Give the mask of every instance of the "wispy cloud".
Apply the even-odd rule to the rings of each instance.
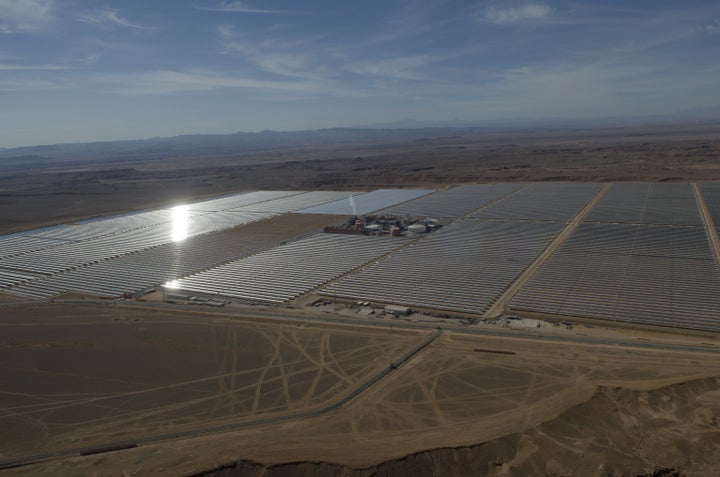
[[[312,97],[367,97],[376,95],[362,88],[345,86],[326,81],[297,79],[273,81],[209,70],[154,70],[146,71],[98,75],[91,79],[96,83],[100,84],[105,92],[131,96],[160,95],[237,89],[235,90],[264,91],[271,93],[270,98],[285,98],[306,99]]]
[[[224,53],[237,56],[256,67],[259,74],[270,74],[280,76],[290,80],[306,80],[339,90],[348,90],[347,84],[353,84],[355,88],[364,88],[364,94],[380,96],[390,94],[389,91],[394,89],[396,94],[404,94],[408,92],[397,90],[397,83],[402,80],[412,80],[418,82],[439,81],[438,70],[431,71],[433,64],[466,54],[466,49],[461,49],[448,53],[435,51],[425,54],[400,54],[394,55],[389,51],[368,51],[364,44],[359,45],[350,43],[336,44],[322,37],[306,38],[272,38],[258,39],[247,33],[240,32],[232,25],[219,25],[217,30]]]
[[[6,64],[0,63],[0,71],[50,71],[67,70],[72,69],[71,67],[62,65],[22,65]]]
[[[439,60],[431,55],[413,55],[415,56],[396,57],[370,61],[359,61],[351,62],[345,65],[346,70],[359,75],[378,77],[385,77],[401,79],[419,80],[427,77],[424,71],[419,71],[423,68]]]
[[[54,4],[53,0],[0,0],[0,33],[24,33],[41,31],[47,28],[54,21],[53,10]]]
[[[245,88],[297,92],[311,92],[315,89],[310,85],[302,83],[287,81],[268,81],[229,75],[215,72],[159,70],[135,73],[125,73],[101,75],[97,79],[101,82],[111,86],[111,91],[122,94],[133,95],[144,95],[167,94],[183,92],[204,91],[231,88]]]
[[[195,8],[199,10],[220,12],[241,13],[272,14],[289,13],[287,10],[275,10],[258,8],[254,7],[243,1],[226,1],[210,6],[205,6],[199,5]]]
[[[291,41],[267,39],[260,41],[251,41],[240,33],[231,25],[219,25],[217,30],[224,53],[239,54],[264,72],[287,77],[311,79],[318,79],[330,75],[330,70],[327,66],[318,64],[311,55],[305,52],[311,50],[315,52],[321,51],[322,47],[315,45],[311,48],[307,48],[306,42],[296,39]]]
[[[512,24],[543,19],[549,17],[553,10],[547,5],[539,3],[531,3],[522,5],[516,7],[502,8],[492,6],[487,8],[481,16],[480,19],[487,22],[502,25]]]
[[[300,78],[317,79],[324,76],[321,72],[324,68],[314,64],[310,58],[306,56],[289,53],[277,53],[254,57],[253,61],[260,69],[266,72],[282,76]]]
[[[8,64],[4,64],[0,63],[0,71],[51,71],[66,70],[71,69],[70,67],[61,65],[28,65]]]
[[[255,50],[251,48],[246,43],[242,41],[236,29],[233,25],[225,24],[216,26],[216,30],[219,36],[221,46],[224,52],[233,52],[250,53]]]
[[[119,28],[142,29],[148,29],[149,27],[134,23],[121,16],[117,10],[112,8],[106,8],[84,13],[77,18],[78,21],[98,26],[104,28]]]
[[[708,33],[712,33],[712,34],[716,33],[720,33],[720,22],[716,21],[714,23],[705,25],[705,31]]]
[[[57,90],[63,88],[62,85],[50,80],[38,79],[24,79],[20,80],[0,80],[0,91],[11,92],[42,91]]]

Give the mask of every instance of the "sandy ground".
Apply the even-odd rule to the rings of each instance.
[[[335,398],[378,370],[420,338],[417,332],[386,333],[329,326],[320,330],[301,325],[241,322],[199,313],[130,310],[112,306],[45,306],[5,307],[0,331],[0,459],[128,439],[134,439],[238,420],[315,408]]]
[[[568,475],[601,475],[583,464],[582,455],[593,454],[593,465],[602,460],[615,467],[650,468],[663,462],[693,470],[712,463],[701,460],[670,458],[690,443],[708,439],[715,445],[720,442],[720,431],[711,422],[720,407],[720,387],[714,377],[720,376],[720,359],[714,354],[575,344],[445,333],[421,354],[343,408],[321,416],[183,440],[144,445],[135,449],[93,456],[69,458],[8,471],[8,475],[34,475],[41,471],[56,475],[88,475],[191,475],[242,459],[274,466],[296,462],[325,462],[349,468],[368,468],[426,450],[475,446],[486,441],[499,445],[507,436],[516,436],[499,457],[498,467],[529,468],[544,462],[550,475],[552,468],[571,470]],[[65,399],[72,403],[88,400],[78,392],[108,393],[97,397],[120,398],[100,409],[82,404],[79,415],[89,414],[85,421],[61,425],[44,444],[37,441],[39,429],[23,440],[46,446],[90,441],[99,432],[125,432],[129,423],[143,424],[134,433],[182,422],[180,415],[200,420],[251,410],[252,392],[270,382],[262,412],[276,412],[309,405],[305,399],[309,383],[316,377],[324,338],[333,342],[338,331],[326,332],[323,325],[274,332],[260,339],[256,330],[270,325],[188,323],[187,319],[171,318],[172,328],[163,319],[115,320],[105,311],[105,325],[147,335],[154,325],[163,327],[156,339],[129,340],[147,346],[145,363],[174,361],[172,375],[159,377],[155,365],[148,365],[142,381],[133,370],[134,389],[167,389],[174,386],[183,391],[180,403],[130,399],[122,366],[91,366],[54,393],[31,401],[14,394],[2,398],[8,424],[32,429],[27,418],[10,415],[24,409],[30,417],[45,416],[46,422],[62,422],[63,412],[55,410]],[[417,335],[378,333],[363,338],[370,330],[347,330],[354,338],[332,349],[336,359],[341,355],[344,370],[353,362],[357,378],[417,339]],[[596,443],[605,434],[619,437],[625,431],[608,407],[619,397],[635,403],[637,416],[621,416],[623,426],[643,425],[666,433],[656,439],[673,441],[667,460],[653,460],[652,433],[624,460]],[[169,353],[163,344],[180,340],[187,326],[196,331],[210,325],[226,339],[220,350],[183,347]],[[53,326],[49,317],[39,322],[57,349],[65,349],[69,356],[89,352],[77,335],[86,326],[72,325],[72,342],[63,341],[61,331],[71,325]],[[650,390],[690,381],[703,384],[681,400],[644,398]],[[16,386],[54,388],[32,379],[45,366],[5,367]],[[233,371],[227,357],[237,338],[237,350],[252,346],[265,349]],[[349,382],[327,373],[330,380],[310,401],[319,402],[341,391]],[[3,343],[33,361],[46,352],[16,338],[13,345]],[[297,394],[285,395],[281,369],[293,362],[292,375],[297,377]],[[124,389],[99,391],[87,383],[102,371],[105,379]],[[32,334],[33,326],[22,325],[32,314],[2,328],[16,334]],[[75,323],[98,322],[68,307],[64,314]],[[204,354],[214,356],[203,370],[187,362]],[[282,363],[274,361],[278,342],[289,341]],[[586,435],[580,416],[604,433]],[[184,383],[198,379],[208,376],[208,389]],[[188,403],[205,397],[213,406],[194,407]],[[295,338],[300,341],[316,363],[308,363]],[[560,419],[551,434],[538,430]],[[97,349],[116,350],[110,343],[98,343]],[[262,373],[270,366],[278,369],[271,377]],[[124,333],[102,333],[120,340]],[[194,333],[211,341],[207,331]],[[578,415],[577,406],[591,406]],[[237,374],[234,388],[229,382]],[[187,375],[194,366],[196,375]]]
[[[0,303],[14,303],[24,301],[22,298],[16,297],[9,295],[0,293]]]
[[[598,386],[622,387],[635,390],[649,390],[682,381],[720,375],[720,360],[690,354],[658,352],[579,346],[569,346],[558,352],[556,346],[503,339],[448,336],[402,370],[400,374],[349,406],[339,416],[325,416],[315,421],[309,429],[298,429],[301,439],[283,446],[264,447],[246,443],[253,451],[243,448],[247,457],[260,462],[275,464],[290,461],[315,461],[321,448],[323,460],[356,467],[366,466],[426,449],[463,446],[484,442],[536,426],[559,415],[567,409],[590,399]],[[475,352],[475,348],[514,351],[515,355]],[[288,439],[292,433],[285,429],[284,434]]]

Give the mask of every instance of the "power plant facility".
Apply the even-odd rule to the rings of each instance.
[[[720,332],[720,275],[718,265],[718,225],[720,221],[720,183],[622,183],[544,182],[534,183],[469,184],[436,191],[423,189],[381,189],[369,191],[256,191],[230,195],[158,209],[43,228],[0,237],[0,294],[27,300],[50,300],[64,295],[95,299],[140,299],[154,290],[164,290],[167,299],[196,306],[303,306],[308,303],[366,303],[396,318],[417,309],[442,316],[457,314],[472,322],[511,315],[530,320],[595,320],[602,323]]]
[[[324,232],[329,233],[348,234],[352,235],[397,236],[414,236],[432,232],[441,228],[444,225],[437,219],[427,217],[423,218],[405,217],[401,218],[390,215],[366,215],[360,217],[354,216],[350,217],[344,224],[328,226],[324,227]]]

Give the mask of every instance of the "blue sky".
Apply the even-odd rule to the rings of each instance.
[[[317,1],[251,0],[134,0],[112,1],[61,0],[0,0],[0,147],[80,141],[141,138],[189,133],[219,133],[268,129],[289,130],[382,123],[406,119],[422,121],[624,117],[668,114],[720,105],[720,3],[716,0],[558,1],[527,0],[458,1],[450,0]]]

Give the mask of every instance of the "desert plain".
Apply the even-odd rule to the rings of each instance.
[[[603,326],[548,327],[535,331],[472,328],[456,323],[441,327],[398,320],[394,325],[357,320],[303,307],[251,307],[211,310],[152,302],[119,303],[62,299],[53,302],[26,302],[0,295],[0,459],[3,475],[158,475],[257,476],[316,475],[579,475],[717,475],[720,471],[720,339],[713,333],[687,334]],[[446,187],[467,182],[570,180],[597,181],[720,180],[718,124],[693,127],[651,127],[632,130],[533,131],[433,138],[421,141],[352,145],[146,161],[136,157],[111,163],[61,161],[30,171],[8,169],[0,174],[0,232],[10,232],[102,215],[165,205],[216,194],[263,188],[358,190],[383,187]]]

